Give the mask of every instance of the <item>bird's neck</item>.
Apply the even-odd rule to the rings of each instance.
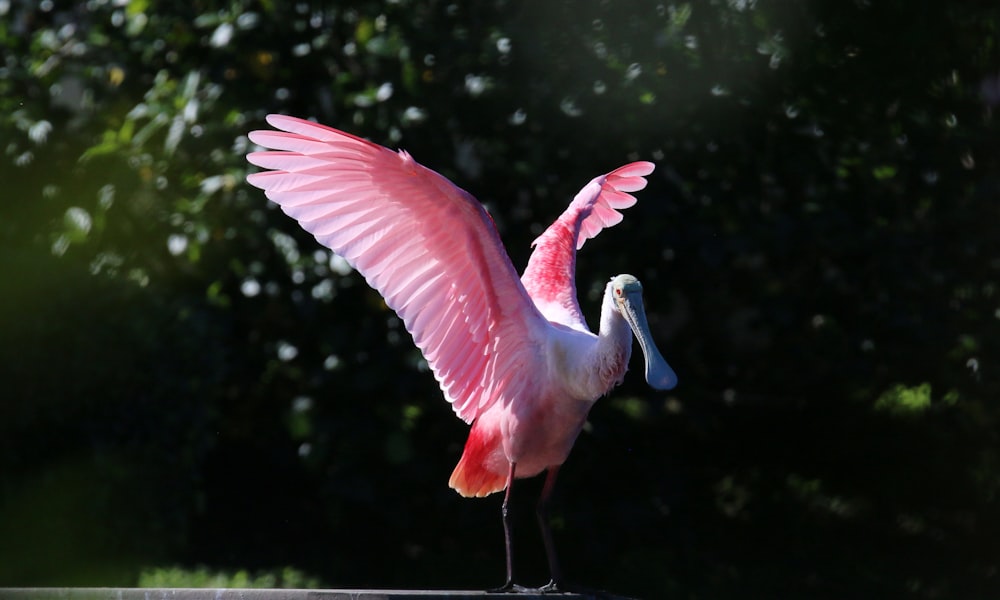
[[[596,368],[605,387],[602,393],[605,393],[618,384],[623,380],[631,353],[632,345],[632,333],[629,326],[616,307],[610,283],[604,294],[595,356]]]

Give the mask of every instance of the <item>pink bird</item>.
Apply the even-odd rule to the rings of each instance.
[[[545,513],[560,466],[564,463],[595,401],[622,382],[631,353],[633,333],[644,353],[646,381],[656,390],[674,388],[678,378],[654,345],[646,320],[640,282],[630,274],[613,277],[605,287],[598,334],[590,332],[575,296],[575,254],[588,239],[623,220],[619,211],[637,202],[629,193],[641,190],[654,167],[650,162],[633,162],[592,180],[580,191],[562,215],[533,242],[534,249],[523,275],[519,279],[488,212],[468,193],[402,151],[396,152],[345,132],[290,116],[268,115],[267,123],[282,131],[253,131],[248,135],[254,143],[272,150],[249,153],[248,162],[268,170],[248,175],[248,180],[322,243],[354,267],[401,318],[458,417],[471,424],[470,435],[448,484],[464,497],[479,497],[505,490],[502,508],[506,556],[506,582],[502,590],[525,589],[514,584],[508,505],[513,481],[548,472],[539,501],[538,516],[552,579],[542,590],[553,591],[563,583]]]

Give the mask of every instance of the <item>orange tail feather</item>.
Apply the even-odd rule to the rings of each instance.
[[[478,426],[478,421],[473,424],[461,458],[449,479],[449,486],[465,497],[483,497],[506,488],[507,475],[497,473],[494,469],[506,462],[502,449],[499,431],[489,432]]]

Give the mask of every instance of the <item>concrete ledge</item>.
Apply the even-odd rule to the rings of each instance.
[[[440,590],[342,590],[197,588],[0,588],[0,600],[428,600],[432,598],[445,598],[449,600],[534,600],[538,599],[583,600],[627,600],[619,596],[598,592],[582,594],[576,593],[494,593],[482,591]]]

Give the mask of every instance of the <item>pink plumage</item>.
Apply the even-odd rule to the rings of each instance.
[[[279,131],[251,131],[250,140],[270,150],[250,153],[247,160],[267,170],[247,177],[322,244],[349,261],[402,319],[458,416],[473,426],[464,453],[449,482],[462,495],[483,496],[510,487],[514,478],[529,477],[548,469],[552,478],[569,453],[593,402],[622,380],[629,360],[633,331],[646,355],[646,380],[657,389],[669,389],[677,380],[652,343],[642,308],[641,287],[634,277],[620,274],[607,285],[599,335],[589,332],[575,296],[575,254],[587,240],[623,220],[620,211],[637,202],[630,193],[643,189],[654,165],[636,161],[590,181],[564,212],[533,244],[534,250],[523,276],[519,278],[485,209],[473,197],[437,173],[417,163],[404,151],[396,152],[341,131],[294,117],[271,115],[266,120]]]

